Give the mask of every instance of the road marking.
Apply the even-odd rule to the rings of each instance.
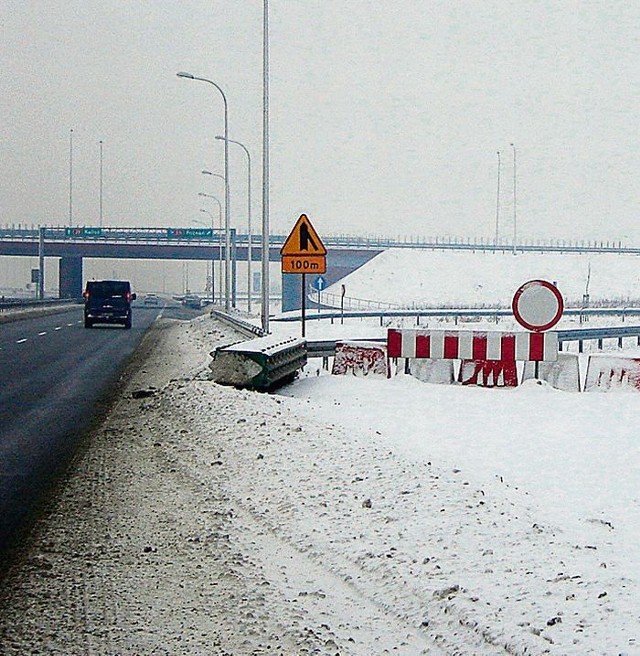
[[[17,339],[16,344],[20,344],[28,341],[27,338],[23,338],[23,339],[18,340]]]
[[[69,327],[71,327],[75,324],[71,323],[68,323],[67,326]]]
[[[48,332],[44,331],[37,334],[40,336],[43,336],[47,334],[47,333]]]
[[[61,330],[63,328],[60,326],[56,327],[55,326],[54,330],[57,331]]]

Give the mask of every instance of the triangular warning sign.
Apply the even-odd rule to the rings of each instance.
[[[312,255],[325,256],[327,251],[308,218],[304,213],[299,218],[280,251],[281,255],[286,256],[303,256]]]

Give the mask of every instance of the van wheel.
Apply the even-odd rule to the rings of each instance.
[[[131,329],[132,325],[131,319],[128,319],[124,324],[124,328],[127,329]]]
[[[84,327],[88,329],[92,328],[93,327],[93,323],[90,320],[85,318],[84,323]]]

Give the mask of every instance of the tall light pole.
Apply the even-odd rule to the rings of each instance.
[[[261,287],[262,301],[261,309],[262,327],[265,333],[269,333],[269,204],[269,42],[268,29],[269,7],[268,0],[263,0],[263,142],[262,209],[262,283]]]
[[[516,187],[516,150],[515,145],[512,143],[510,144],[513,149],[513,254],[516,255],[517,226],[517,220],[516,210],[517,206]]]
[[[497,176],[497,186],[496,209],[495,234],[494,243],[496,247],[498,243],[499,233],[499,223],[500,201],[500,185],[501,163],[501,156],[500,151],[497,151],[497,161],[498,165]]]
[[[252,260],[252,235],[251,212],[251,157],[249,151],[243,143],[229,138],[228,141],[241,147],[246,155],[247,159],[247,197],[248,201],[247,208],[247,226],[248,240],[247,285],[248,304],[247,309],[248,313],[251,313],[252,282],[251,278]],[[220,141],[225,139],[221,136],[214,137]]]
[[[101,140],[99,141],[100,161],[100,169],[99,192],[99,226],[102,227],[103,225],[103,141]]]
[[[231,279],[230,270],[231,266],[230,251],[231,251],[230,226],[229,159],[228,152],[229,148],[228,139],[229,135],[228,130],[228,105],[226,96],[220,86],[211,80],[193,75],[185,72],[179,72],[176,76],[184,78],[205,82],[215,87],[220,93],[222,97],[224,106],[224,170],[225,192],[225,311],[230,312]]]
[[[70,129],[69,150],[69,226],[72,227],[73,225],[73,129]]]
[[[218,243],[219,261],[219,288],[220,300],[222,304],[222,289],[223,285],[222,272],[222,248],[220,240]],[[201,192],[197,195],[204,197],[211,198],[217,202],[219,210],[219,224],[222,228],[222,205],[218,198],[212,195]],[[212,289],[213,287],[214,265],[214,260],[212,257]],[[201,212],[211,213],[206,210],[202,209]],[[212,230],[213,228],[213,216],[211,216],[212,220]]]

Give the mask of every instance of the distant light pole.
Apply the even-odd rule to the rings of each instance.
[[[497,160],[498,164],[497,177],[497,190],[496,211],[495,232],[495,236],[494,243],[496,247],[498,243],[499,233],[499,222],[500,200],[500,182],[501,164],[500,151],[497,151]]]
[[[218,242],[219,262],[219,287],[220,300],[222,304],[222,291],[223,287],[222,270],[222,247],[220,239]],[[222,227],[222,205],[219,199],[212,195],[200,192],[198,196],[210,198],[217,202],[219,209],[219,223],[221,229]],[[213,287],[214,265],[214,260],[212,257],[212,285]],[[203,208],[200,212],[206,212],[210,214],[212,219],[212,230],[214,226],[212,214]]]
[[[231,278],[230,271],[231,267],[230,250],[231,252],[230,228],[229,175],[228,136],[228,105],[226,96],[221,87],[211,80],[193,75],[185,72],[180,72],[176,75],[180,77],[205,82],[215,87],[220,93],[222,97],[224,106],[224,171],[225,193],[225,311],[230,312]]]
[[[224,183],[225,177],[221,174],[212,172],[208,170],[202,170],[201,173],[205,175],[208,175],[220,178]]]
[[[263,145],[262,206],[262,276],[261,293],[262,303],[261,308],[262,328],[265,333],[269,333],[269,198],[269,38],[268,31],[269,7],[268,0],[263,0]]]
[[[247,159],[247,196],[248,200],[247,211],[248,254],[247,271],[247,289],[248,299],[247,312],[251,313],[252,282],[251,278],[252,260],[252,235],[251,212],[251,158],[250,153],[244,144],[236,140],[228,139],[228,141],[241,147],[246,155]],[[221,136],[214,137],[219,140],[224,140],[225,138]]]
[[[102,227],[103,225],[103,142],[102,140],[99,141],[100,159],[100,173],[99,196],[99,226]]]
[[[214,261],[213,255],[210,259],[211,271],[210,281],[211,289],[211,293],[212,303],[215,303],[215,295],[214,278],[215,274]],[[213,237],[214,223],[214,218],[212,213],[205,209],[200,209],[200,212],[206,213],[210,216],[211,222],[211,227],[212,235]],[[202,225],[208,225],[205,223],[197,220],[193,220],[193,222]],[[207,264],[207,270],[209,267]]]
[[[69,226],[72,227],[73,225],[73,129],[70,129],[69,150]]]
[[[517,220],[516,210],[517,206],[516,189],[516,146],[512,143],[510,144],[513,149],[513,254],[516,255],[517,231]]]

